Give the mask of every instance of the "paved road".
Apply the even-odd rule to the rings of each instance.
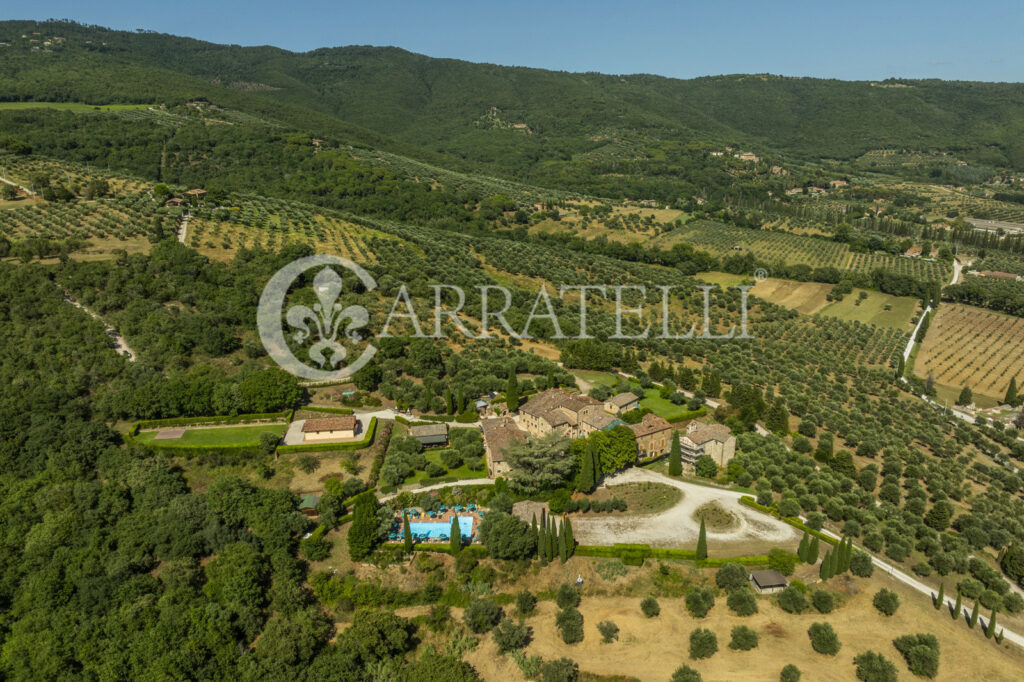
[[[23,192],[27,197],[31,197],[36,196],[34,192],[27,188],[17,184],[14,182],[5,178],[0,177],[0,182],[10,185]]]

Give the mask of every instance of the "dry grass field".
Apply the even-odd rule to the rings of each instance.
[[[536,614],[526,621],[533,629],[533,640],[526,652],[550,659],[566,656],[576,661],[584,671],[663,682],[683,663],[698,670],[706,682],[729,681],[776,682],[783,666],[791,662],[802,671],[802,680],[855,680],[854,656],[870,649],[879,652],[895,664],[901,679],[915,679],[891,641],[904,634],[927,633],[936,635],[940,644],[939,680],[1019,681],[1024,665],[1024,653],[1005,642],[1000,646],[985,638],[980,628],[971,631],[962,620],[955,623],[945,611],[934,611],[928,598],[882,575],[869,579],[831,580],[830,590],[841,595],[842,602],[830,615],[811,611],[797,616],[782,611],[765,596],[758,599],[759,613],[749,617],[735,616],[725,605],[723,596],[716,597],[716,604],[705,618],[695,619],[686,611],[683,599],[660,598],[661,614],[649,620],[639,611],[640,596],[588,596],[585,589],[580,609],[584,619],[584,642],[564,645],[555,626],[556,605],[551,601],[540,602]],[[465,657],[485,680],[523,680],[522,674],[510,658],[499,655],[491,637],[487,637]],[[829,622],[834,628],[843,647],[835,657],[815,653],[806,632],[813,622]],[[711,658],[695,662],[688,657],[689,633],[696,628],[708,628],[718,636],[718,652]],[[749,652],[728,649],[731,628],[744,624],[759,633],[759,646]],[[871,604],[872,597],[882,586],[898,592],[902,606],[892,618],[880,615]],[[603,620],[612,620],[620,629],[619,641],[603,643],[596,627]]]
[[[939,308],[930,326],[915,363],[915,373],[922,378],[932,371],[941,396],[943,387],[954,399],[965,385],[970,385],[977,403],[983,407],[993,405],[1003,397],[1011,377],[1024,378],[1024,356],[1020,352],[1024,339],[1024,319],[1019,318],[967,305],[944,303]]]
[[[753,295],[781,306],[809,315],[816,313],[827,305],[826,295],[831,291],[834,285],[811,282],[799,282],[788,280],[769,278],[758,282],[751,291]]]

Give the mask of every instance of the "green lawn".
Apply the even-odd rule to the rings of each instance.
[[[605,372],[586,370],[572,370],[572,373],[587,382],[593,384],[598,384],[613,387],[621,380],[613,374]]]
[[[470,469],[464,464],[455,469],[447,470],[441,477],[453,477],[457,479],[468,479],[485,478],[487,475],[486,467],[476,471]],[[445,448],[437,448],[425,451],[424,454],[428,463],[431,462],[444,466],[440,456]],[[403,481],[402,486],[417,483],[423,479],[428,478],[427,474],[423,471],[416,470],[413,474]]]
[[[689,412],[685,404],[679,405],[674,404],[669,399],[661,398],[658,388],[650,388],[645,391],[645,396],[639,403],[640,408],[647,408],[657,415],[669,420],[681,417]]]
[[[64,110],[82,113],[99,110],[104,111],[111,111],[149,108],[158,105],[150,104],[121,104],[93,105],[75,102],[41,102],[29,101],[27,102],[0,102],[0,110],[17,110],[41,108]]]
[[[261,424],[263,425],[196,428],[188,428],[181,439],[154,441],[154,437],[159,431],[142,431],[135,437],[138,441],[160,447],[191,446],[209,447],[228,446],[258,446],[260,437],[264,433],[272,433],[278,436],[283,435],[287,427],[283,424]]]
[[[912,328],[911,322],[919,300],[911,297],[898,297],[874,291],[869,291],[856,288],[841,301],[831,303],[820,310],[818,314],[836,317],[850,321],[859,321],[881,327],[887,327],[910,331]],[[860,292],[866,293],[867,297],[858,303]]]

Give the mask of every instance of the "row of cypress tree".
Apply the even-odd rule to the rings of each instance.
[[[837,546],[827,551],[822,560],[819,571],[819,575],[822,580],[827,580],[837,575],[839,575],[849,570],[853,553],[852,539],[843,538]]]
[[[536,539],[537,555],[540,560],[547,562],[553,561],[557,556],[563,564],[575,553],[576,544],[573,534],[571,521],[567,518],[560,522],[542,512],[541,519],[539,525],[535,514],[531,524],[531,532]]]

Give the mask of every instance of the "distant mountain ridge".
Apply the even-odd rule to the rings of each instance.
[[[667,158],[695,146],[740,145],[758,152],[805,158],[851,159],[877,148],[933,149],[950,152],[973,163],[1024,169],[1024,84],[911,80],[877,83],[756,75],[717,76],[683,80],[651,75],[623,76],[553,71],[432,58],[391,47],[349,46],[294,53],[279,48],[223,45],[158,33],[132,33],[63,22],[0,21],[0,41],[12,43],[0,51],[0,96],[7,100],[57,98],[84,101],[154,101],[201,96],[262,115],[275,115],[291,122],[355,126],[421,148],[524,178],[544,163],[564,163],[602,146],[602,140],[634,137],[650,159]],[[33,51],[21,35],[62,36],[61,44]],[[478,125],[493,108],[519,127]]]

